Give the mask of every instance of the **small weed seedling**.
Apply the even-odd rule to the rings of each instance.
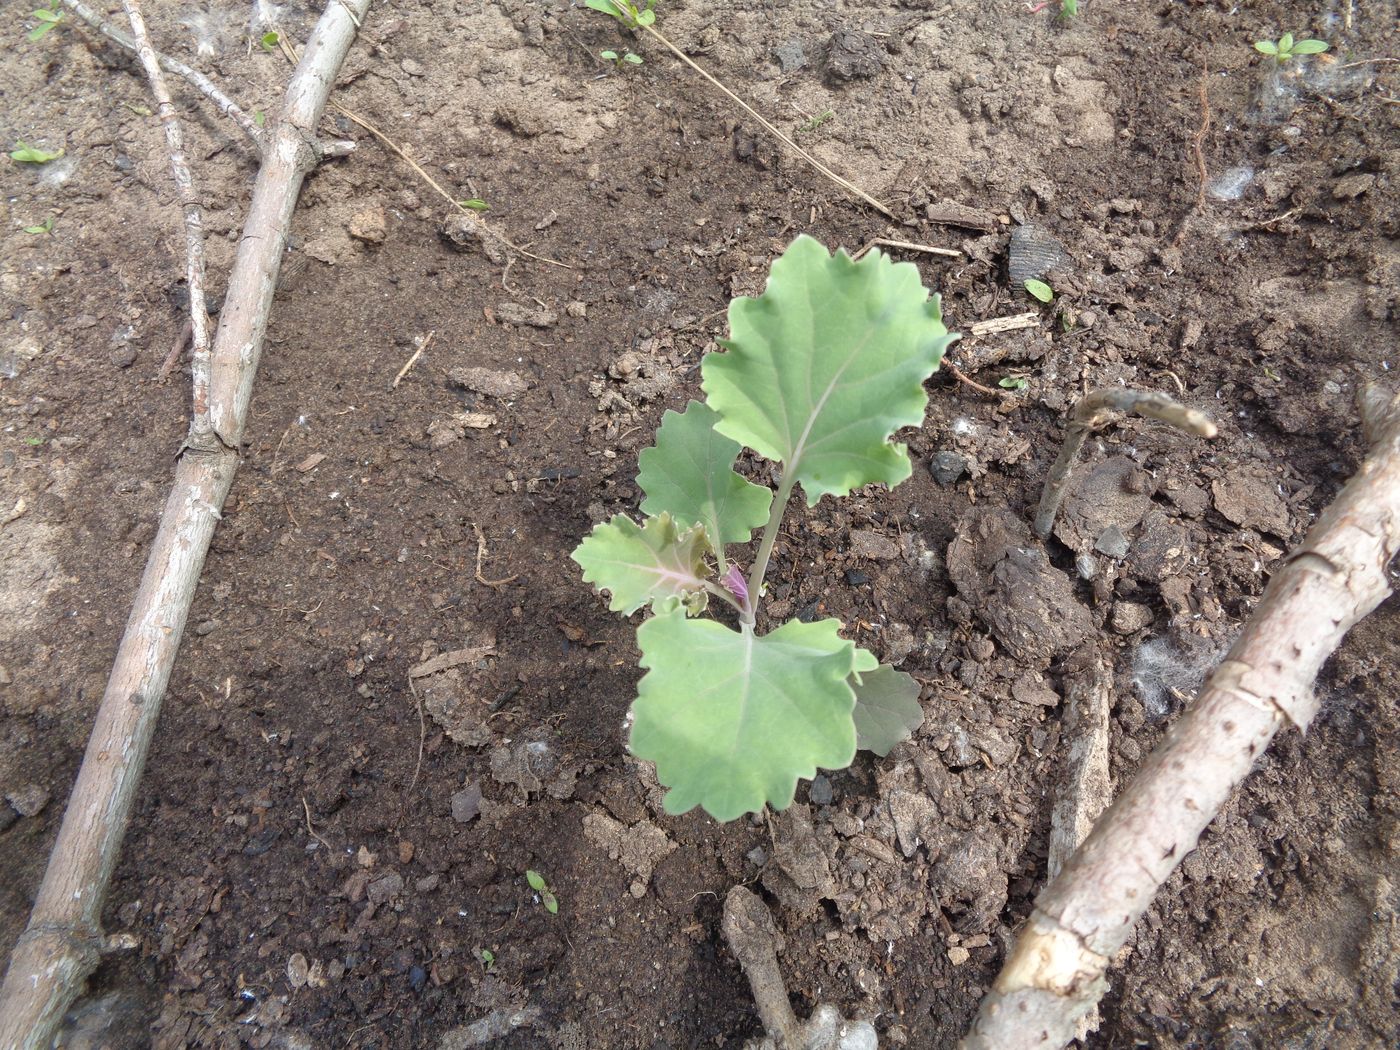
[[[480,213],[490,210],[490,204],[479,198],[472,198],[459,201],[456,203],[461,207]]]
[[[40,224],[27,226],[23,227],[23,232],[34,235],[51,234],[54,227],[54,216],[49,216]]]
[[[641,65],[644,61],[642,57],[628,50],[620,56],[615,50],[605,50],[599,53],[603,59],[612,62],[620,71],[625,64],[630,65]]]
[[[494,953],[488,949],[482,948],[477,950],[477,956],[482,966],[485,973],[491,973],[494,969],[496,959]]]
[[[1320,54],[1330,49],[1327,42],[1312,38],[1296,40],[1293,33],[1289,32],[1283,34],[1277,41],[1265,40],[1256,41],[1253,45],[1256,51],[1271,57],[1277,63],[1284,63],[1296,56]]]
[[[828,109],[817,115],[810,118],[796,128],[797,134],[807,134],[815,131],[835,116],[834,110]]]
[[[627,27],[634,29],[651,25],[655,22],[655,0],[647,0],[644,7],[627,0],[585,0],[586,7],[615,17]]]
[[[1040,280],[1032,279],[1025,281],[1023,286],[1028,294],[1040,302],[1046,304],[1050,303],[1054,297],[1054,292],[1050,285]]]
[[[527,870],[525,874],[526,880],[531,889],[539,895],[540,902],[549,914],[557,914],[559,907],[558,901],[547,882],[541,874],[534,870]],[[490,961],[494,962],[494,955]]]
[[[16,143],[16,148],[9,152],[10,159],[22,163],[43,164],[61,158],[66,151],[61,148],[55,151],[51,151],[29,146],[21,141]]]
[[[26,39],[30,42],[36,42],[42,39],[62,21],[64,15],[59,9],[58,0],[54,0],[50,6],[37,9],[31,12],[31,16],[39,23],[26,34]]]
[[[1029,384],[1028,378],[1024,376],[1007,376],[998,381],[999,388],[1015,391],[1022,391],[1028,388]]]
[[[669,813],[681,814],[699,805],[719,821],[792,803],[798,779],[850,765],[859,747],[884,755],[922,722],[918,683],[841,636],[839,620],[790,621],[762,635],[757,632],[758,605],[785,508],[799,484],[809,506],[871,484],[896,485],[912,473],[906,448],[889,440],[895,429],[921,424],[928,399],[922,386],[954,339],[942,324],[940,301],[922,286],[917,268],[874,251],[858,262],[803,235],[775,262],[764,295],[729,304],[730,340],[701,363],[705,400],[665,414],[654,446],[640,453],[641,525],[622,513],[595,528],[573,553],[586,581],[610,594],[609,609],[627,616],[649,605],[653,614],[637,630],[644,676],[632,708],[631,751],[655,764]],[[739,476],[733,466],[744,445],[782,467],[776,494]],[[760,525],[763,533],[747,575],[725,548],[748,542]],[[700,615],[713,598],[737,612],[737,629]]]
[[[274,51],[279,47],[280,41],[280,35],[275,31],[269,31],[260,36],[259,43],[261,47],[264,51],[269,53]]]
[[[1041,0],[1041,2],[1026,5],[1032,15],[1053,6],[1057,7],[1057,18],[1067,21],[1077,16],[1079,12],[1079,0]]]

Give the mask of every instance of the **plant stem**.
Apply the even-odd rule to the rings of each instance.
[[[748,596],[747,607],[743,611],[743,623],[751,628],[754,624],[758,599],[783,515],[797,480],[785,473],[771,506],[770,517],[765,527],[755,561],[748,580]]]
[[[731,594],[722,586],[710,581],[705,581],[705,588],[707,592],[720,598],[744,616],[747,612],[746,608]]]

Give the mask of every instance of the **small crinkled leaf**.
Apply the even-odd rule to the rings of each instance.
[[[637,632],[645,669],[635,706],[630,748],[638,757],[655,762],[659,781],[670,789],[664,803],[667,812],[679,815],[700,804],[715,819],[726,822],[770,804],[780,810],[792,803],[798,778],[813,778],[818,768],[842,769],[853,760],[856,746],[851,673],[864,665],[853,643],[838,636],[838,621],[790,622],[761,638],[749,630],[735,631],[711,620],[688,620],[674,610],[646,621]]]
[[[857,263],[842,251],[833,256],[813,238],[801,235],[774,264],[763,296],[733,300],[729,313],[731,336],[724,353],[711,354],[703,361],[703,384],[709,406],[721,416],[717,430],[783,465],[785,474],[801,484],[810,506],[825,494],[841,496],[862,485],[878,481],[893,486],[908,477],[912,469],[904,446],[888,441],[894,430],[922,422],[927,400],[922,384],[937,367],[947,346],[958,337],[948,334],[942,322],[939,297],[929,295],[914,264],[896,264],[876,250]]]
[[[879,665],[873,669],[853,676],[856,704],[853,712],[857,735],[857,747],[884,757],[899,742],[909,737],[922,723],[923,712],[919,702],[920,687],[912,677],[887,665]],[[866,652],[872,662],[876,659]]]
[[[683,413],[665,412],[655,446],[640,453],[638,483],[646,495],[640,507],[647,514],[669,512],[681,527],[702,524],[716,549],[726,544],[748,542],[753,530],[767,522],[772,496],[771,490],[747,481],[732,469],[741,448],[738,443],[714,430],[719,415],[703,403],[691,401]]]
[[[705,539],[703,527],[697,526],[681,532],[669,514],[661,514],[640,526],[624,515],[617,515],[609,522],[597,525],[570,556],[583,570],[583,580],[610,594],[609,610],[628,615],[650,602],[660,605],[667,599],[679,599],[697,612],[704,604],[693,597],[703,590],[706,571],[703,558]]]

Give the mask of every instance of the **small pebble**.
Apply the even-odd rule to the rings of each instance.
[[[967,462],[963,455],[950,450],[937,453],[930,462],[929,469],[935,481],[941,485],[948,486],[953,484],[966,472]]]
[[[818,805],[829,805],[833,800],[834,795],[831,783],[825,775],[819,774],[810,782],[809,797],[811,802]]]
[[[1129,542],[1120,529],[1115,525],[1109,525],[1098,537],[1095,542],[1095,550],[1111,558],[1122,559],[1129,551]]]

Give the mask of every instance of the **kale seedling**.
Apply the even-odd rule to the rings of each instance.
[[[651,25],[655,22],[655,0],[647,0],[644,7],[627,0],[585,0],[586,7],[613,16],[629,28],[634,29]]]
[[[730,302],[730,339],[701,365],[706,400],[665,414],[655,444],[639,456],[642,525],[621,514],[596,527],[573,553],[586,581],[610,593],[609,609],[627,616],[649,604],[654,614],[637,629],[644,675],[632,708],[631,751],[656,765],[668,812],[679,814],[699,805],[719,821],[792,802],[798,779],[850,765],[859,747],[884,755],[922,722],[917,683],[841,636],[838,620],[790,621],[762,635],[757,631],[757,607],[785,508],[799,484],[809,506],[873,483],[898,484],[912,473],[906,448],[888,440],[896,429],[922,423],[927,400],[923,387],[953,339],[942,323],[939,297],[928,295],[913,264],[896,264],[876,250],[858,262],[803,235],[775,262],[764,295]],[[776,494],[739,476],[733,466],[743,446],[782,466]],[[748,542],[756,528],[764,530],[747,574],[725,548]],[[737,629],[700,615],[714,598],[737,612]]]
[[[1312,38],[1295,40],[1293,32],[1286,32],[1277,41],[1265,40],[1256,41],[1253,45],[1256,51],[1271,57],[1277,63],[1284,63],[1296,56],[1319,54],[1329,50],[1328,42]]]
[[[22,163],[43,164],[61,158],[66,151],[62,148],[52,151],[30,146],[20,140],[16,145],[16,148],[9,152],[10,159]]]

